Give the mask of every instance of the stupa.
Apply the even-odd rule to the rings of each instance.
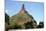
[[[32,23],[35,28],[34,21],[34,17],[33,19],[32,15],[28,14],[28,13],[25,8],[23,3],[21,10],[20,11],[17,15],[12,16],[10,19],[10,25],[14,26],[15,24],[19,25],[23,28],[25,28],[24,24],[28,22],[34,22]]]

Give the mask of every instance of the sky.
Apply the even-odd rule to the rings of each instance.
[[[26,11],[31,15],[32,15],[37,22],[38,23],[41,21],[43,21],[44,16],[43,18],[44,14],[44,3],[42,2],[35,2],[23,1],[18,1],[6,0],[5,3],[5,11],[10,17],[17,14],[21,9],[23,4],[24,4]]]

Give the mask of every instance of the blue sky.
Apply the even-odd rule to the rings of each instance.
[[[32,15],[37,22],[38,23],[41,21],[43,21],[44,9],[44,4],[41,2],[26,2],[16,1],[6,0],[5,7],[5,12],[10,16],[16,15],[21,9],[23,4],[25,5],[26,12],[27,10],[29,14]]]

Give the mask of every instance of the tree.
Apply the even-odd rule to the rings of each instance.
[[[9,24],[9,18],[8,14],[5,13],[5,23]]]
[[[8,28],[9,29],[21,29],[21,26],[16,24],[12,26],[10,24]]]
[[[23,25],[25,25],[25,29],[29,29],[32,28],[30,29],[34,28],[32,20],[31,22],[28,22]]]
[[[5,14],[5,31],[8,31],[9,20],[9,16],[6,12]]]
[[[14,29],[21,29],[21,26],[16,24],[14,27]]]
[[[36,27],[39,28],[44,28],[44,22],[40,22],[38,26]]]

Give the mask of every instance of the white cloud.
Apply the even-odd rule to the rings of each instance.
[[[6,10],[5,11],[8,15],[8,10]]]

